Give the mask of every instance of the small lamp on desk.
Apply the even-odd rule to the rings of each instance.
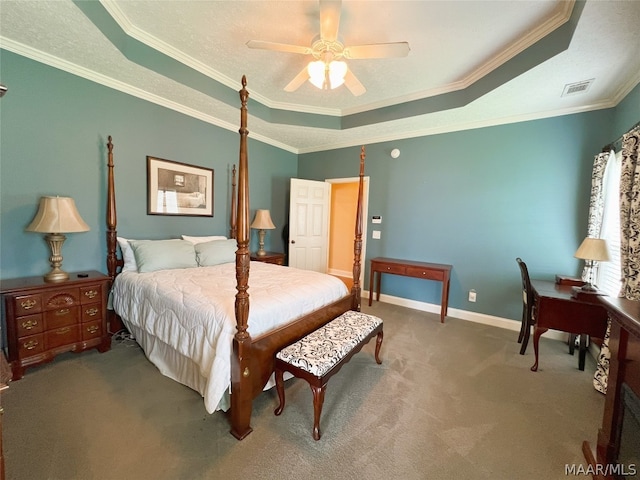
[[[46,196],[41,198],[38,210],[35,217],[25,231],[33,232],[46,233],[44,238],[51,250],[51,255],[49,259],[52,270],[43,277],[46,282],[56,282],[68,280],[69,274],[62,270],[62,246],[67,237],[63,233],[84,232],[91,230],[83,220],[76,208],[74,200],[69,197],[52,197]]]
[[[259,230],[259,249],[257,253],[258,256],[262,256],[266,255],[266,251],[264,249],[264,240],[266,232],[265,229],[274,229],[276,228],[271,219],[269,210],[263,209],[258,209],[256,213],[253,223],[251,224],[251,228]]]
[[[582,292],[589,293],[593,293],[597,292],[597,288],[593,284],[593,273],[597,262],[602,261],[609,261],[610,258],[605,239],[600,239],[588,237],[583,240],[583,241],[574,255],[575,258],[581,259],[585,260],[585,265],[588,270],[587,281],[581,289]]]

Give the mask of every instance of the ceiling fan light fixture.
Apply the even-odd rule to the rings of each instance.
[[[309,63],[307,69],[309,76],[309,81],[315,86],[320,89],[334,89],[340,86],[344,83],[347,70],[346,62],[342,61],[332,61],[328,64],[321,60],[317,60]]]
[[[324,84],[325,80],[325,63],[321,60],[309,62],[307,69],[309,76],[309,81],[315,86],[320,89],[323,89]]]
[[[346,62],[342,61],[332,61],[329,65],[329,72],[330,88],[333,89],[338,87],[342,85],[345,81],[345,76],[347,72],[347,66]]]

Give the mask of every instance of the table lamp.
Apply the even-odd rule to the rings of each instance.
[[[588,237],[583,240],[583,241],[574,255],[575,258],[581,259],[585,260],[585,265],[588,269],[588,274],[586,283],[581,289],[581,291],[589,293],[597,292],[597,288],[593,284],[593,271],[597,262],[600,261],[609,261],[610,258],[605,239],[600,239]]]
[[[250,227],[259,230],[259,249],[257,253],[258,256],[262,256],[266,255],[266,251],[264,249],[264,238],[266,233],[265,229],[274,229],[276,228],[271,219],[269,210],[263,209],[258,209],[253,222]]]
[[[46,282],[58,282],[67,280],[70,276],[61,269],[63,258],[61,254],[63,244],[66,239],[64,233],[85,232],[90,230],[77,211],[74,200],[69,197],[54,197],[46,196],[41,198],[38,211],[26,230],[32,232],[47,233],[44,237],[50,248],[51,254],[49,260],[52,270],[43,277]]]

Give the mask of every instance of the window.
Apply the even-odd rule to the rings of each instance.
[[[616,297],[620,295],[622,284],[622,277],[620,251],[620,208],[619,191],[621,168],[621,151],[610,157],[604,172],[603,185],[604,204],[603,221],[599,237],[606,240],[610,256],[610,262],[600,262],[596,274],[596,286],[607,295]]]

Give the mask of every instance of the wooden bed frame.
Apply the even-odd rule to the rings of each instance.
[[[252,430],[250,423],[253,399],[260,394],[274,371],[276,352],[349,310],[361,311],[361,288],[360,284],[362,239],[362,204],[365,152],[364,145],[361,150],[360,159],[359,185],[354,245],[353,284],[350,294],[324,307],[266,334],[253,338],[248,334],[250,254],[249,187],[247,143],[247,102],[249,94],[246,88],[246,77],[243,75],[240,93],[241,113],[239,163],[236,195],[236,173],[233,167],[230,237],[237,239],[236,264],[237,291],[235,301],[236,333],[234,337],[231,367],[231,401],[230,414],[231,434],[240,440],[247,436]],[[107,269],[112,282],[124,264],[123,260],[117,256],[117,221],[114,180],[113,143],[110,135],[108,139],[107,212],[106,216],[107,230]],[[110,311],[110,321],[120,322],[115,313]]]

